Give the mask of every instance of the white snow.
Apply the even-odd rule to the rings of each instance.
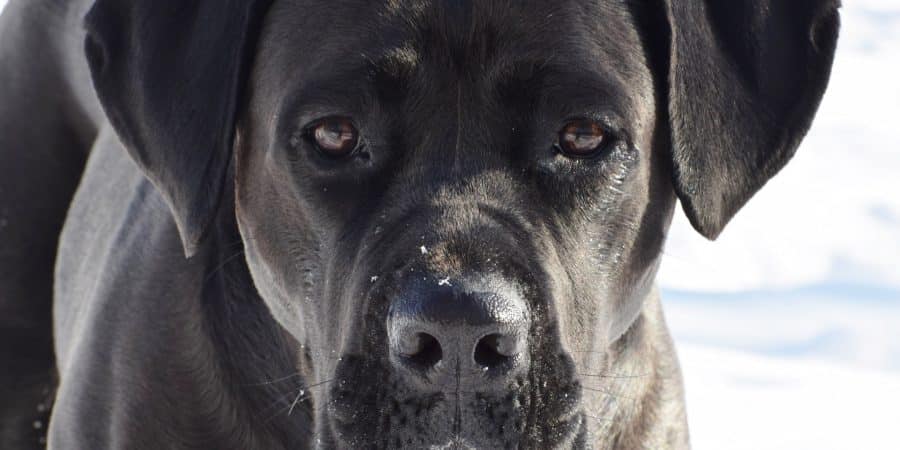
[[[840,365],[806,361],[780,360],[749,354],[718,349],[713,346],[680,345],[679,353],[685,363],[691,437],[694,450],[895,450],[899,448],[897,406],[900,401],[900,378],[882,372],[847,368]]]
[[[791,164],[741,211],[716,243],[706,242],[690,228],[682,213],[676,217],[660,276],[666,312],[680,355],[685,378],[692,441],[696,450],[741,449],[900,449],[900,437],[896,432],[900,397],[900,220],[900,2],[893,0],[847,0],[842,9],[842,31],[831,83],[811,132]]]

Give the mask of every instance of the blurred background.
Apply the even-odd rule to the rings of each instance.
[[[846,0],[842,9],[842,27],[831,81],[812,129],[792,162],[741,211],[716,242],[710,243],[694,232],[683,215],[676,215],[659,278],[669,325],[674,334],[685,377],[692,441],[696,450],[737,449],[900,449],[900,285],[900,27],[900,0]]]
[[[847,0],[842,10],[842,28],[831,83],[811,131],[794,160],[743,209],[714,244],[706,241],[693,231],[680,211],[676,216],[659,279],[669,323],[675,338],[684,371],[693,446],[698,450],[747,449],[842,449],[900,449],[900,412],[900,206],[900,6],[899,0]]]

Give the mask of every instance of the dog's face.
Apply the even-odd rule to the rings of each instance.
[[[315,391],[321,418],[344,444],[381,441],[428,448],[456,441],[481,448],[504,448],[530,442],[543,446],[569,442],[588,428],[579,374],[601,374],[604,351],[632,324],[651,285],[675,197],[658,139],[654,82],[633,17],[621,4],[598,7],[556,1],[524,5],[456,4],[424,9],[396,3],[305,5],[278,2],[269,13],[250,83],[248,106],[240,124],[236,158],[238,219],[255,284],[277,319],[295,336],[315,368],[315,380],[333,380],[330,389]]]
[[[696,229],[714,238],[735,212],[789,159],[809,125],[827,81],[837,33],[836,5],[832,1],[776,2],[741,0],[722,6],[708,2],[444,1],[200,1],[189,4],[99,0],[87,19],[87,53],[99,97],[125,146],[170,204],[188,255],[196,251],[215,216],[223,188],[235,186],[234,209],[256,288],[278,323],[293,337],[315,411],[316,438],[329,445],[353,448],[363,445],[425,447],[464,446],[483,448],[589,446],[600,433],[620,433],[617,397],[606,390],[611,359],[628,352],[652,358],[653,349],[622,338],[640,319],[644,300],[648,297],[676,196]],[[636,428],[653,418],[629,417]]]

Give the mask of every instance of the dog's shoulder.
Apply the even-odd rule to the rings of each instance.
[[[273,414],[272,404],[290,396],[280,390],[292,386],[263,383],[293,370],[281,356],[276,325],[255,296],[235,297],[221,285],[228,283],[240,285],[242,293],[253,287],[245,268],[235,256],[241,254],[239,245],[223,249],[211,242],[191,258],[186,259],[175,223],[160,192],[141,172],[108,125],[99,133],[61,235],[55,277],[54,335],[60,381],[49,439],[77,448],[279,448],[272,431],[276,423],[289,422],[283,429],[304,430],[304,414],[274,418],[262,426],[239,416],[238,410]],[[262,354],[266,362],[236,375],[232,369]],[[82,431],[97,430],[96,423],[116,423],[108,435]],[[235,333],[242,326],[250,330]],[[302,436],[288,439],[302,442]]]
[[[121,146],[111,129],[107,127],[100,132],[79,187],[72,202],[60,240],[55,277],[56,336],[58,356],[62,362],[76,340],[72,336],[91,331],[91,327],[102,326],[107,333],[113,323],[129,322],[126,317],[103,317],[118,314],[152,314],[151,309],[165,308],[175,295],[191,295],[193,282],[203,276],[200,261],[184,260],[177,232],[166,205],[158,192],[142,174]]]

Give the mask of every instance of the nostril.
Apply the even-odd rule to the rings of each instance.
[[[507,363],[518,354],[518,348],[516,336],[505,335],[496,333],[487,335],[480,339],[476,345],[474,355],[475,362],[484,369],[489,369],[497,367]]]
[[[409,265],[405,271],[395,274],[396,280],[384,284],[390,292],[386,295],[387,307],[385,325],[388,362],[401,381],[420,389],[458,389],[465,383],[467,391],[492,390],[525,373],[531,365],[529,348],[530,314],[517,286],[503,279],[480,275],[475,282],[463,276],[454,279],[450,286],[437,282],[443,279],[428,274],[416,273],[408,276]]]
[[[416,365],[426,368],[434,366],[442,359],[443,353],[440,343],[435,337],[427,333],[422,332],[409,335],[401,344],[400,353],[405,358]]]

